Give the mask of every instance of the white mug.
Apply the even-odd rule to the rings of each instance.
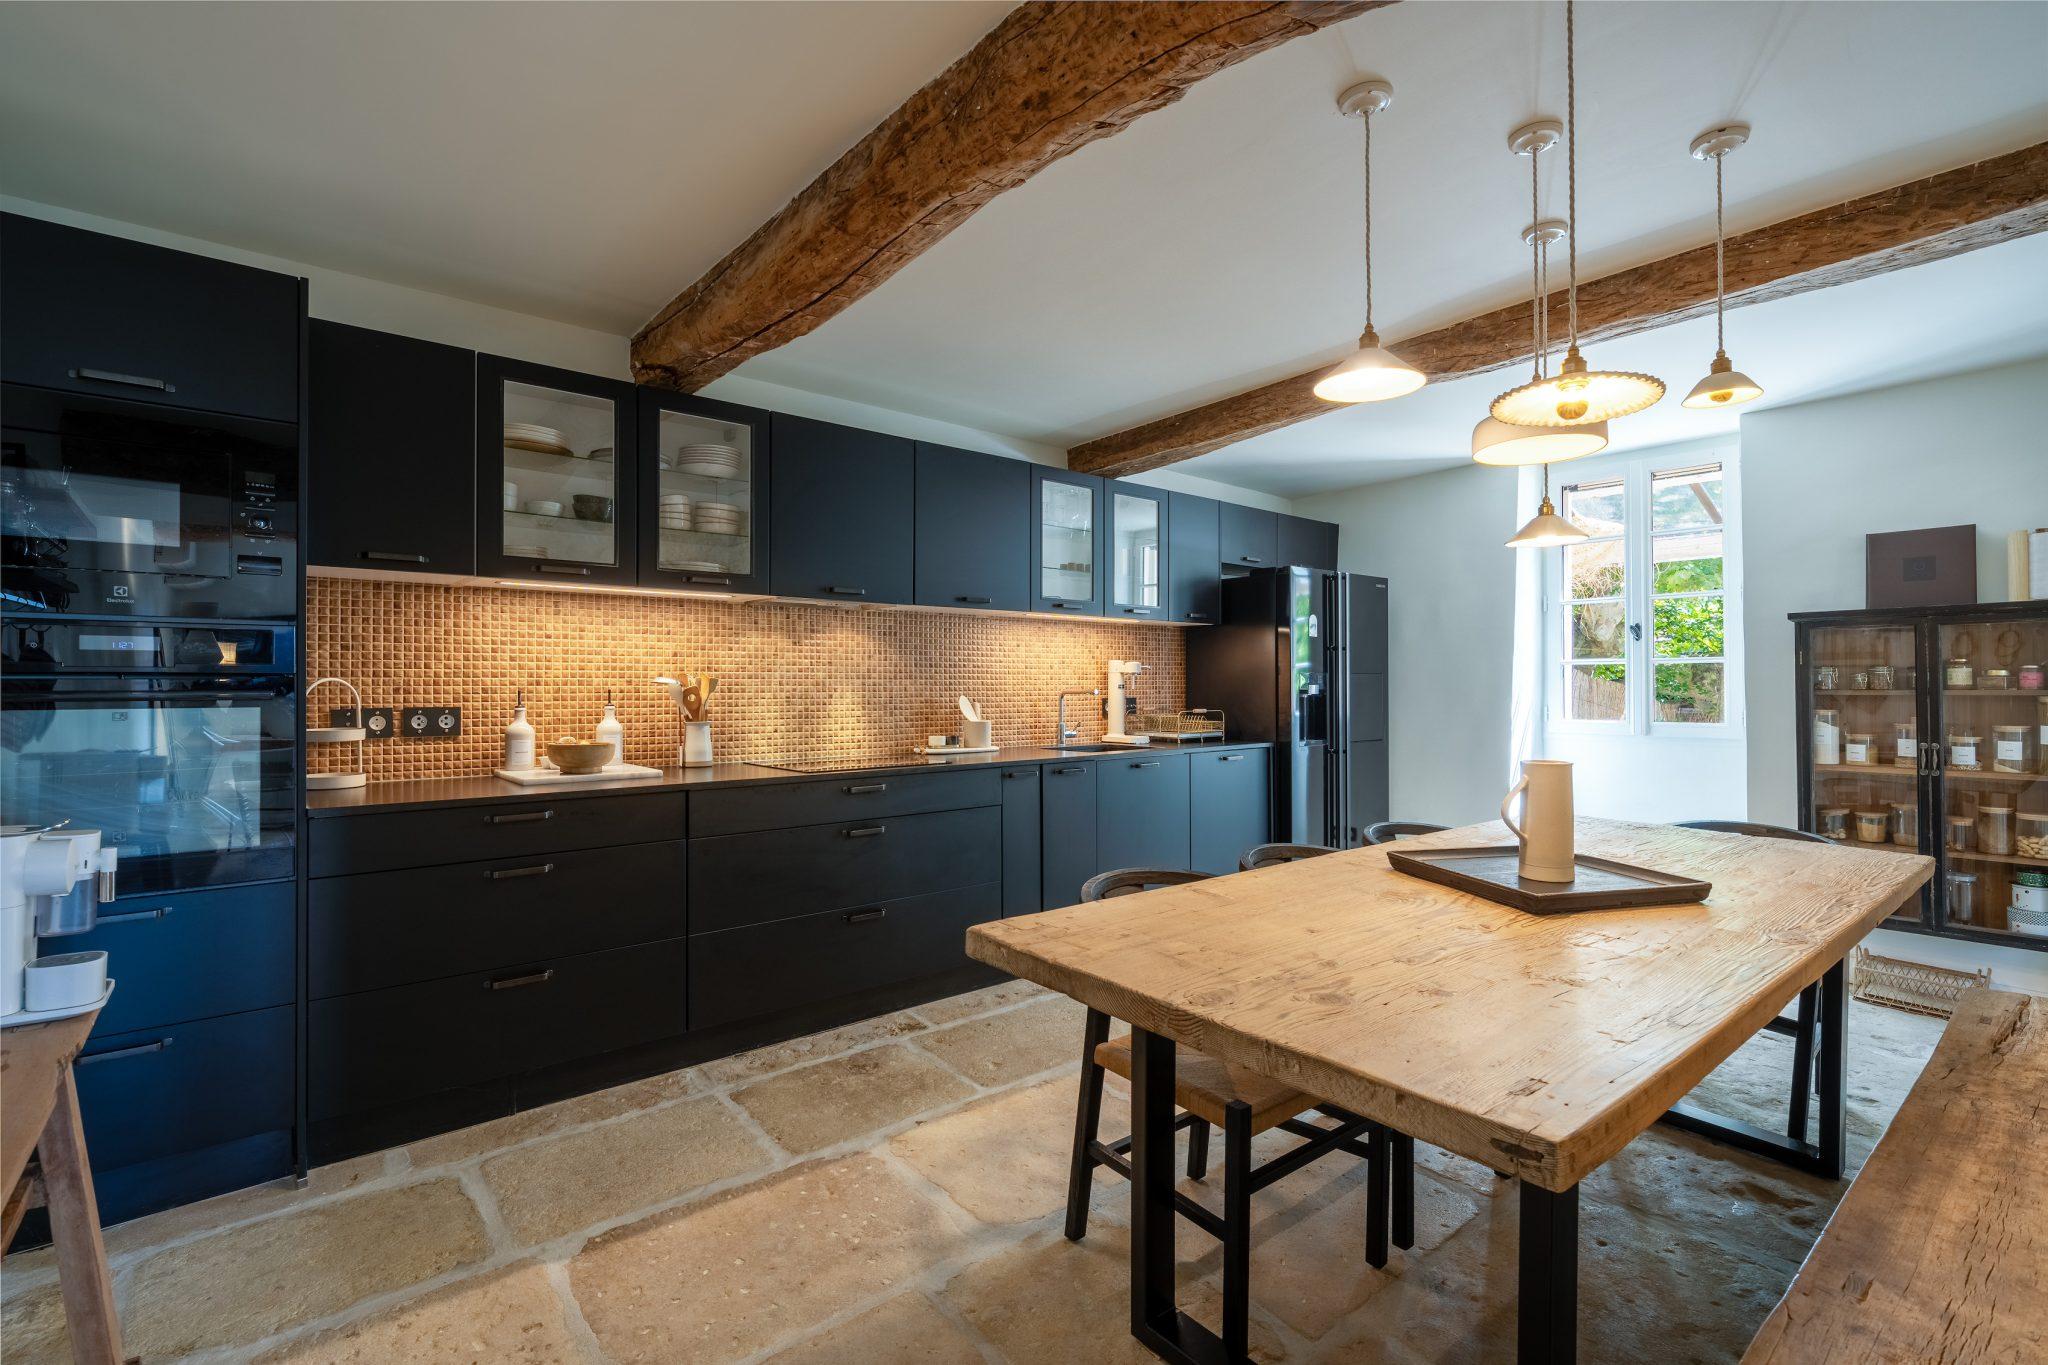
[[[1519,876],[1524,879],[1565,884],[1575,880],[1575,860],[1572,764],[1564,760],[1524,759],[1521,778],[1508,792],[1501,806],[1501,818],[1519,842]],[[1524,797],[1522,822],[1519,826],[1510,813],[1518,795]]]
[[[992,722],[985,720],[963,720],[961,738],[963,747],[972,748],[986,748],[992,746]]]

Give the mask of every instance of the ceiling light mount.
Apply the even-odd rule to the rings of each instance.
[[[1318,398],[1335,404],[1384,401],[1410,393],[1425,385],[1427,376],[1382,346],[1374,325],[1372,255],[1372,116],[1390,107],[1393,87],[1385,81],[1375,78],[1356,83],[1339,94],[1337,107],[1346,117],[1358,117],[1363,124],[1364,181],[1363,249],[1365,272],[1365,323],[1357,350],[1322,375],[1311,390]]]
[[[1520,239],[1524,245],[1540,245],[1547,248],[1564,239],[1570,228],[1565,220],[1558,218],[1544,218],[1530,224],[1521,229]]]
[[[1683,406],[1697,411],[1741,405],[1763,396],[1761,386],[1745,374],[1734,369],[1725,351],[1725,238],[1723,172],[1725,156],[1748,141],[1751,128],[1746,124],[1729,124],[1707,130],[1692,141],[1688,149],[1693,158],[1714,163],[1716,206],[1715,262],[1716,266],[1716,353],[1708,372],[1681,401]]]
[[[1533,121],[1519,126],[1508,135],[1507,144],[1510,151],[1517,155],[1532,155],[1553,149],[1562,140],[1563,126],[1558,120],[1545,118]]]
[[[1702,161],[1723,156],[1745,144],[1749,138],[1751,130],[1748,124],[1736,123],[1717,127],[1702,133],[1690,143],[1689,152],[1693,158]]]
[[[1348,117],[1360,117],[1385,111],[1391,104],[1393,92],[1389,82],[1375,78],[1357,83],[1347,88],[1338,96],[1337,105],[1339,112]]]

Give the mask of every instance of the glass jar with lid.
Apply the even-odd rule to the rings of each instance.
[[[1830,708],[1822,708],[1814,711],[1812,752],[1814,764],[1832,766],[1841,763],[1841,732],[1838,710]]]
[[[1978,690],[2003,691],[2011,690],[2013,686],[2013,676],[2010,670],[2003,668],[1986,668],[1979,673],[1977,681]]]
[[[1892,843],[1910,848],[1918,848],[1918,802],[1890,802],[1890,835]]]
[[[1946,848],[1952,852],[1968,852],[1973,850],[1975,845],[1975,833],[1973,820],[1966,815],[1948,816],[1946,823]]]
[[[1985,854],[2009,855],[2013,853],[2015,836],[2013,807],[1987,804],[1979,808],[1977,818],[1978,848]]]
[[[2048,668],[2041,663],[2022,663],[2018,671],[2017,682],[2019,690],[2039,692],[2048,686]]]
[[[1969,923],[1974,920],[1975,906],[1978,878],[1974,873],[1951,871],[1946,875],[1945,882],[1947,918],[1953,922]]]
[[[2006,724],[1991,726],[1991,769],[1998,772],[2030,774],[2035,769],[2034,738],[2034,726]]]
[[[1818,815],[1818,832],[1828,838],[1840,840],[1849,838],[1849,822],[1850,812],[1847,807],[1832,806],[1820,808]]]
[[[1965,657],[1946,660],[1944,667],[1944,686],[1950,689],[1971,689],[1975,684],[1975,676],[1971,661]]]
[[[2048,696],[2041,696],[2037,701],[2036,746],[2036,771],[2048,775]]]
[[[1887,809],[1859,810],[1855,813],[1855,837],[1860,843],[1883,843],[1888,841],[1890,829],[1890,814]]]
[[[1912,720],[1894,721],[1893,728],[1894,766],[1904,768],[1918,768],[1920,759],[1918,750],[1916,722]]]
[[[1869,766],[1875,762],[1875,747],[1873,735],[1867,732],[1851,732],[1846,736],[1844,754],[1844,763],[1848,765]]]
[[[2048,864],[2048,814],[2023,812],[2016,817],[2015,849],[2018,856],[2039,859]]]
[[[1889,665],[1874,665],[1868,673],[1870,690],[1883,691],[1891,691],[1895,686],[1894,669]]]
[[[1981,769],[1981,736],[1954,732],[1948,736],[1949,766],[1959,771],[1977,771]]]

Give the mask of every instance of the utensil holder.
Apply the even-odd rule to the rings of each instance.
[[[684,741],[680,749],[680,758],[683,767],[711,767],[714,761],[710,721],[705,721],[684,722]]]

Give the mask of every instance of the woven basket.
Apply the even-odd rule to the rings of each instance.
[[[1882,956],[1860,947],[1854,950],[1852,967],[1853,995],[1858,1000],[1947,1019],[1952,1016],[1961,992],[1973,986],[1989,986],[1991,974],[1989,968],[1970,972]]]

